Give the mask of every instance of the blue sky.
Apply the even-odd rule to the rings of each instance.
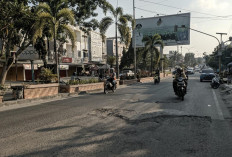
[[[167,15],[176,14],[180,12],[182,13],[191,12],[191,28],[192,28],[214,35],[220,39],[220,36],[215,33],[217,32],[221,32],[229,34],[223,37],[223,41],[226,41],[232,34],[232,0],[135,0],[136,12],[136,18],[147,17],[153,17],[158,15],[156,14],[163,14]],[[206,51],[209,55],[213,50],[218,42],[214,38],[203,35],[196,32],[191,31],[190,36],[191,34],[190,45],[182,45],[182,53],[184,54],[189,51],[194,52],[197,56],[201,56]],[[124,13],[133,14],[133,0],[118,0],[118,5],[124,9]],[[113,24],[106,33],[107,37],[112,37],[115,33],[115,29]],[[164,52],[168,54],[169,50],[177,50],[177,46],[172,47],[165,47]],[[117,0],[107,0],[116,8]],[[98,11],[99,14],[98,19],[100,19],[105,16],[99,9]],[[179,51],[181,51],[181,46],[179,46]],[[106,15],[110,17],[110,14]]]

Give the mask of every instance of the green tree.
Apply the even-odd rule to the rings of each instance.
[[[182,61],[183,57],[182,54],[181,54],[176,51],[174,51],[172,56],[170,56],[169,62],[169,66],[174,67],[177,65],[180,65]]]
[[[36,11],[38,16],[38,20],[36,24],[37,29],[36,31],[33,40],[35,44],[36,40],[36,39],[43,36],[43,31],[46,25],[47,26],[48,26],[53,37],[54,43],[54,52],[56,56],[56,63],[58,60],[58,55],[57,51],[56,42],[58,38],[60,33],[64,33],[70,38],[72,43],[72,47],[76,46],[75,45],[75,34],[73,30],[68,24],[74,25],[74,14],[71,10],[67,8],[67,4],[65,1],[61,0],[51,0],[51,1],[44,3],[40,3],[38,6]],[[58,68],[56,64],[55,72],[58,73]]]
[[[165,54],[164,56],[164,62],[163,60],[164,65],[163,63],[164,67],[163,65],[164,70],[168,69],[169,64],[169,60]]]
[[[142,39],[142,42],[146,43],[145,44],[145,50],[146,50],[150,53],[151,57],[150,71],[152,74],[153,68],[153,64],[154,54],[155,52],[155,58],[156,66],[158,66],[160,59],[160,53],[157,47],[156,46],[158,45],[162,47],[163,49],[164,45],[160,35],[156,34],[152,36],[147,36]]]
[[[11,1],[1,0],[0,3],[0,17],[1,15],[0,22],[0,38],[2,42],[1,53],[3,66],[0,78],[0,85],[4,85],[6,78],[7,74],[9,70],[13,64],[16,57],[17,58],[31,43],[32,45],[32,36],[34,33],[35,27],[34,23],[35,23],[36,16],[34,13],[34,9],[32,6],[31,8],[27,5],[27,1],[26,0],[22,1]],[[17,50],[16,51],[15,55],[12,55],[11,51],[13,50]]]
[[[39,37],[34,45],[34,47],[38,53],[40,57],[43,61],[44,65],[44,68],[47,68],[47,62],[46,57],[48,50],[47,52],[45,41],[42,37],[40,39]]]
[[[104,18],[100,21],[99,26],[100,34],[102,38],[102,55],[103,53],[103,44],[105,43],[106,39],[106,38],[105,34],[109,27],[113,22],[113,21],[110,17],[106,17]]]
[[[134,21],[131,15],[127,14],[123,14],[123,9],[120,7],[115,8],[115,10],[111,5],[110,9],[114,19],[113,19],[109,17],[107,18],[105,18],[100,22],[107,26],[107,27],[113,23],[115,23],[115,30],[116,48],[116,66],[117,70],[116,70],[118,74],[117,77],[119,74],[118,56],[117,47],[118,49],[118,32],[119,30],[120,38],[121,42],[125,43],[127,49],[131,42],[131,33],[129,25],[129,23],[130,21],[133,27],[134,25]]]
[[[116,59],[116,57],[114,56],[107,56],[107,64],[109,64],[111,68],[112,68],[115,63]]]
[[[98,16],[98,14],[96,11],[96,10],[98,7],[102,9],[105,14],[108,10],[112,10],[112,5],[106,0],[68,0],[68,3],[69,7],[73,8],[73,10],[75,14],[75,18],[77,22],[78,25],[83,26],[88,28],[92,28],[95,27],[95,22],[97,21],[93,20],[87,21],[89,19],[94,18]]]
[[[193,53],[186,53],[184,59],[186,67],[187,66],[191,66],[192,67],[196,65],[195,54]]]

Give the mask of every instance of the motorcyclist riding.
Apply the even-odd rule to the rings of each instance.
[[[159,69],[156,69],[155,73],[154,78],[155,83],[159,83],[160,81],[160,73]]]
[[[186,88],[187,86],[187,80],[186,82],[187,78],[184,72],[183,73],[183,69],[180,67],[176,67],[176,70],[173,82],[173,88],[176,95],[177,91],[177,80],[180,76],[181,77],[185,80]]]
[[[113,85],[114,88],[116,84],[116,74],[114,70],[113,69],[113,73],[111,74],[110,78],[106,79]]]

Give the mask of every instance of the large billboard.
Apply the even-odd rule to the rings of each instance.
[[[166,46],[185,45],[189,45],[190,43],[190,30],[188,29],[190,26],[190,13],[185,13],[183,14],[179,14],[164,16],[154,17],[148,18],[136,19],[136,26],[135,33],[136,43],[136,47],[144,47],[144,42],[143,44],[142,39],[146,36],[152,36],[156,34],[160,35],[165,45]],[[185,28],[183,27],[181,26],[185,26]]]

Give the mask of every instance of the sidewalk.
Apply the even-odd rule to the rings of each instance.
[[[224,103],[228,109],[231,115],[232,115],[232,84],[222,84],[220,88],[220,94]]]

